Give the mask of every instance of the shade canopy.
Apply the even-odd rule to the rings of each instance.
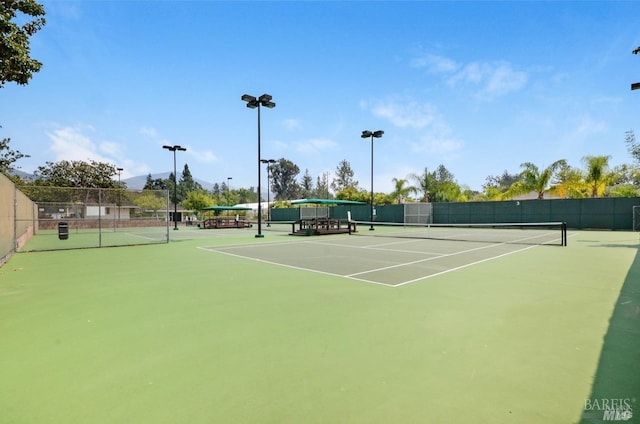
[[[312,198],[310,199],[304,199],[292,201],[292,205],[310,204],[331,205],[361,205],[368,204],[365,202],[347,200],[331,199],[326,199]]]

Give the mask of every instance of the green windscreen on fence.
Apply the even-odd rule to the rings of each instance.
[[[446,224],[553,222],[566,222],[569,228],[580,229],[633,230],[633,206],[640,206],[640,198],[607,198],[520,200],[473,202],[430,203],[430,222]],[[374,205],[373,222],[412,222],[406,218],[412,214],[405,211],[408,205]],[[330,208],[330,217],[344,219],[349,211],[354,221],[371,221],[371,205],[341,205]],[[293,221],[300,218],[299,208],[281,208],[272,210],[272,220]]]

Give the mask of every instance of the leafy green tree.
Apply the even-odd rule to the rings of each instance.
[[[336,199],[343,200],[359,201],[362,202],[369,203],[371,196],[370,191],[363,189],[359,189],[355,187],[349,186],[336,193]],[[376,193],[374,193],[374,204],[376,204]]]
[[[168,192],[169,190],[169,197],[171,202],[174,202],[174,199],[176,204],[180,204],[179,192],[176,192],[176,186],[177,186],[175,177],[173,172],[170,172],[169,177],[165,180],[167,187]]]
[[[435,191],[436,182],[435,173],[429,171],[426,166],[422,174],[411,174],[410,176],[417,184],[417,191],[421,192],[423,196],[419,197],[421,202],[432,202]]]
[[[554,182],[554,194],[555,194],[562,198],[583,198],[588,197],[589,193],[588,187],[584,180],[583,172],[577,168],[571,167],[565,164],[566,165],[561,166],[556,174]]]
[[[188,164],[185,164],[180,178],[178,182],[178,202],[180,203],[186,198],[188,193],[192,191],[198,191],[203,190],[202,186],[194,180],[192,175],[189,169]]]
[[[45,11],[43,6],[33,0],[3,0],[0,4],[0,89],[7,82],[14,82],[20,85],[27,85],[33,74],[42,68],[42,63],[30,57],[30,38],[45,25]],[[20,25],[14,21],[27,21]],[[28,17],[34,17],[31,21]]]
[[[155,191],[143,190],[143,194],[137,197],[133,200],[134,204],[142,209],[143,213],[146,211],[152,211],[154,216],[154,217],[158,218],[158,210],[165,209],[166,205],[166,200],[159,191]]]
[[[640,194],[639,190],[636,186],[628,184],[620,185],[611,188],[607,194],[610,197],[636,197]]]
[[[104,188],[118,188],[118,183],[114,178],[117,174],[116,166],[106,163],[99,162],[92,160],[88,162],[82,161],[68,161],[65,160],[57,162],[46,162],[46,166],[39,166],[34,174],[34,183],[38,185],[63,187]]]
[[[582,160],[586,167],[585,180],[589,187],[591,197],[598,197],[604,194],[606,187],[613,181],[613,176],[609,171],[609,167],[608,163],[610,159],[610,156],[601,155],[599,156],[593,156],[589,155],[582,158]]]
[[[322,174],[317,177],[315,189],[313,191],[313,197],[330,199],[332,197],[329,188],[328,174]]]
[[[167,190],[168,188],[167,180],[161,178],[157,178],[153,179],[151,174],[148,174],[147,177],[143,190]]]
[[[627,145],[628,151],[638,164],[640,164],[640,142],[637,142],[633,130],[625,131],[625,142]]]
[[[523,194],[527,194],[533,191],[537,193],[537,199],[544,199],[544,194],[547,189],[553,192],[554,188],[549,186],[555,175],[560,168],[567,165],[566,160],[562,159],[554,162],[546,168],[541,170],[534,164],[530,162],[526,162],[520,165],[524,169],[520,175],[520,179],[511,186],[505,194],[505,197],[514,197]]]
[[[359,185],[358,181],[354,180],[354,172],[351,167],[350,163],[346,160],[341,160],[336,169],[336,178],[331,182],[331,187],[336,193],[342,191],[347,188],[353,188],[357,190]]]
[[[215,200],[203,189],[198,190],[192,190],[187,193],[185,198],[182,202],[183,207],[188,210],[198,213],[204,208],[208,206],[215,206]]]
[[[313,179],[309,173],[308,169],[306,169],[301,181],[300,188],[300,197],[305,198],[309,198],[313,197],[314,190],[313,183]]]
[[[519,179],[519,174],[510,174],[506,169],[502,175],[494,176],[488,176],[485,181],[485,184],[483,184],[483,191],[487,199],[494,199],[498,200],[502,198],[503,194],[508,191],[509,187]]]
[[[409,180],[393,178],[392,181],[394,184],[394,191],[389,195],[393,203],[403,203],[408,198],[410,194],[415,193],[418,191],[415,187],[407,186]]]
[[[214,184],[212,188],[212,194],[215,196],[219,196],[222,192],[220,185],[221,184],[215,183]]]
[[[9,145],[10,141],[10,138],[5,138],[0,141],[0,170],[3,174],[7,175],[16,168],[12,167],[14,163],[21,159],[29,156],[22,153],[20,151],[11,149]]]
[[[422,193],[421,201],[432,202],[441,202],[462,201],[466,200],[459,185],[455,180],[455,176],[441,163],[434,172],[429,172],[426,167],[422,175],[412,174],[411,176],[418,184],[416,190]]]
[[[254,203],[258,202],[258,198],[257,193],[254,187],[250,187],[249,189],[244,188],[240,188],[233,191],[237,196],[237,203]]]
[[[299,167],[287,159],[281,158],[276,163],[271,165],[271,174],[272,186],[275,196],[275,200],[289,200],[299,198],[300,188],[296,180],[297,176],[300,172]]]

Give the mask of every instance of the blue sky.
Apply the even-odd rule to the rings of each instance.
[[[579,168],[584,155],[611,155],[611,166],[632,162],[624,143],[624,131],[633,130],[640,136],[640,91],[630,91],[630,83],[640,81],[640,56],[630,52],[640,45],[640,2],[598,1],[491,2],[277,1],[44,1],[47,24],[32,40],[32,56],[45,64],[28,86],[6,85],[0,92],[0,137],[11,137],[10,147],[32,156],[17,163],[29,173],[47,161],[95,159],[124,168],[122,178],[173,170],[173,153],[162,149],[162,144],[182,144],[188,151],[178,153],[178,171],[187,163],[195,178],[220,183],[232,177],[231,188],[257,186],[257,113],[240,100],[241,94],[272,94],[276,109],[262,109],[262,157],[289,159],[313,177],[334,172],[341,160],[348,160],[362,189],[370,189],[370,141],[359,138],[363,130],[385,130],[384,137],[374,142],[374,190],[391,192],[393,179],[445,165],[459,183],[479,191],[487,176],[519,172],[521,162],[532,162],[542,168],[561,158]]]

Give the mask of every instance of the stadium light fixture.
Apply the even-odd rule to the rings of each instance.
[[[374,159],[373,152],[373,144],[374,138],[381,138],[385,131],[380,130],[374,131],[364,130],[366,131],[362,131],[361,138],[371,138],[371,183],[370,206],[370,231],[374,230],[373,224],[374,216],[374,202],[373,179]]]
[[[262,219],[261,196],[261,148],[260,150],[261,142],[261,118],[260,111],[261,107],[273,108],[277,105],[272,100],[272,96],[268,94],[264,94],[257,98],[247,94],[241,95],[241,100],[247,102],[247,107],[251,109],[258,108],[258,232],[255,236],[256,238],[260,238],[264,237],[261,230]]]
[[[277,163],[275,159],[261,159],[261,163],[263,163],[267,164],[267,190],[268,188],[267,195],[267,227],[270,227],[271,214],[270,212],[271,208],[270,199],[270,193],[271,189],[270,184],[271,164]]]
[[[174,214],[173,218],[174,224],[174,230],[178,230],[177,221],[177,186],[176,163],[176,151],[186,151],[187,149],[179,145],[175,145],[171,146],[167,145],[163,145],[163,149],[166,149],[173,152],[173,160],[174,170],[173,174],[174,190],[173,200],[174,204]]]

